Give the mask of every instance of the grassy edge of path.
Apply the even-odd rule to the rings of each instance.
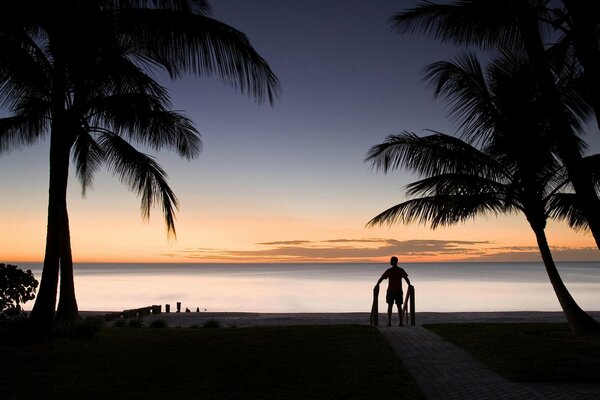
[[[577,382],[596,383],[600,382],[600,337],[573,337],[566,324],[532,323],[472,323],[423,325],[428,329],[457,345],[511,381],[524,382]]]
[[[390,399],[422,399],[422,393],[394,355],[389,345],[376,329],[366,326],[334,325],[326,326],[235,328],[205,329],[179,328],[154,329],[148,328],[106,328],[91,340],[56,339],[52,341],[25,345],[2,345],[3,356],[0,360],[3,381],[0,386],[4,399],[62,399],[66,398],[111,399],[162,399],[166,398],[189,399],[251,399],[264,398],[307,399],[362,399],[367,398]]]

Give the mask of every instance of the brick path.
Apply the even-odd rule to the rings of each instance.
[[[421,388],[427,398],[431,400],[444,399],[442,400],[522,399],[533,400],[537,399],[566,400],[600,399],[600,385],[588,384],[526,384],[510,382],[493,371],[456,346],[423,327],[379,327],[380,331],[390,343],[396,354]]]

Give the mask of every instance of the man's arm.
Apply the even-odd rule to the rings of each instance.
[[[408,276],[408,275],[404,269],[403,271],[403,278],[409,286],[411,285],[410,280]]]
[[[387,272],[388,271],[384,272],[377,282],[376,285],[377,286],[385,279],[387,279]]]

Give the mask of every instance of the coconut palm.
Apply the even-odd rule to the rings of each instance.
[[[547,30],[548,24],[540,23],[551,19],[552,14],[548,7],[549,0],[488,0],[484,2],[476,0],[457,0],[447,4],[438,4],[427,1],[421,3],[416,7],[394,15],[393,19],[395,28],[400,32],[421,32],[433,34],[436,38],[457,43],[478,45],[487,48],[501,47],[524,48],[529,60],[530,67],[534,72],[532,76],[538,87],[540,94],[538,101],[542,106],[548,120],[550,132],[557,142],[560,156],[568,172],[570,181],[575,189],[583,213],[588,221],[589,227],[600,250],[600,215],[596,211],[600,206],[592,178],[583,163],[576,133],[572,129],[568,119],[568,113],[561,101],[560,94],[555,84],[555,77],[549,64],[540,32]]]
[[[200,139],[190,120],[182,114],[171,111],[167,92],[151,78],[150,72],[163,69],[174,79],[188,73],[198,76],[216,74],[228,83],[259,100],[273,101],[278,91],[277,80],[266,63],[255,51],[242,33],[208,16],[208,7],[205,1],[165,0],[141,0],[51,1],[27,0],[10,6],[2,15],[0,30],[0,98],[3,106],[11,111],[11,116],[0,121],[0,150],[5,151],[33,143],[43,137],[50,136],[50,176],[47,238],[43,273],[39,293],[30,318],[45,324],[53,320],[59,270],[61,275],[61,292],[57,316],[69,319],[77,315],[74,287],[66,195],[70,157],[74,158],[84,190],[92,183],[91,178],[101,165],[105,165],[141,197],[143,215],[147,216],[155,203],[162,208],[169,234],[175,235],[174,212],[178,201],[166,182],[166,175],[153,158],[134,148],[132,142],[153,149],[170,148],[187,159],[196,157],[200,150]]]
[[[600,5],[597,1],[591,0],[562,0],[566,10],[557,10],[558,15],[557,22],[561,23],[566,37],[568,37],[568,42],[572,43],[575,49],[577,58],[581,64],[589,91],[589,96],[595,112],[597,125],[600,129],[600,49],[599,45],[600,29]]]
[[[524,213],[534,233],[549,278],[572,331],[578,334],[598,332],[598,323],[577,305],[562,281],[554,263],[545,233],[547,219],[551,216],[568,217],[569,206],[560,210],[555,199],[560,192],[568,189],[568,180],[563,166],[555,156],[556,144],[548,132],[545,114],[536,100],[537,90],[531,84],[530,70],[523,67],[523,62],[506,53],[494,61],[486,77],[476,58],[470,55],[462,57],[453,63],[436,63],[429,67],[427,76],[437,84],[436,91],[449,97],[452,114],[459,116],[467,138],[481,142],[481,150],[460,139],[439,133],[423,137],[408,133],[388,137],[385,142],[372,148],[367,157],[374,167],[387,172],[400,168],[406,168],[424,177],[408,185],[406,194],[412,198],[382,212],[370,221],[369,225],[419,222],[431,225],[432,229],[457,223],[485,214]],[[565,102],[571,105],[571,110],[578,110],[580,100],[576,93],[565,94]],[[579,118],[574,113],[569,120],[574,130],[578,127]]]

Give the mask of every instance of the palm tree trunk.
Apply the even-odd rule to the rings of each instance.
[[[44,327],[49,327],[53,324],[57,293],[58,278],[61,261],[61,247],[64,240],[64,223],[67,209],[66,202],[70,147],[63,142],[58,134],[62,130],[56,129],[61,125],[59,116],[53,122],[50,149],[50,169],[47,232],[45,254],[42,276],[39,291],[30,317],[32,321]]]
[[[597,246],[600,250],[600,212],[600,201],[597,196],[591,175],[583,166],[582,159],[576,136],[568,124],[561,100],[549,67],[546,60],[544,48],[539,34],[537,18],[528,1],[520,0],[510,0],[528,56],[539,89],[542,95],[541,100],[545,108],[553,136],[556,141],[559,154],[567,170],[569,178],[575,190],[581,208],[585,216]]]
[[[597,0],[563,0],[573,23],[572,29],[576,54],[578,59],[583,67],[585,80],[587,85],[595,114],[598,127],[600,128],[600,50],[598,47],[598,33],[595,19],[597,19],[600,12],[600,7]]]
[[[76,300],[74,284],[73,267],[72,254],[71,250],[69,222],[67,209],[65,207],[62,229],[60,252],[60,294],[56,316],[58,320],[66,321],[78,318],[78,309]]]
[[[565,316],[568,324],[572,332],[577,335],[583,335],[596,334],[600,333],[600,324],[579,307],[564,284],[554,262],[547,240],[544,229],[535,226],[531,224],[535,234],[540,252],[549,278]]]

